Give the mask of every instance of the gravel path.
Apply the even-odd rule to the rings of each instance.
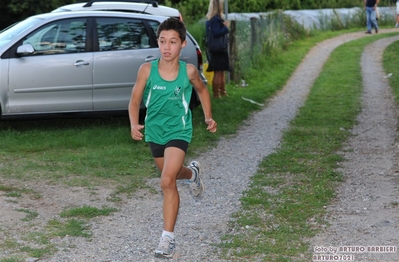
[[[199,201],[192,200],[188,192],[188,186],[182,182],[178,184],[181,200],[180,212],[175,231],[177,248],[181,257],[177,261],[220,261],[212,244],[220,242],[220,238],[228,229],[227,225],[232,213],[238,211],[240,207],[239,199],[248,185],[250,177],[256,172],[259,162],[277,148],[283,132],[305,101],[310,88],[333,50],[340,45],[366,35],[362,32],[343,35],[320,43],[311,50],[292,76],[282,91],[269,101],[263,109],[252,116],[234,138],[222,139],[214,149],[197,158],[202,165],[206,190],[203,199]],[[312,240],[312,245],[319,246],[360,245],[393,245],[399,241],[399,232],[394,230],[398,224],[397,206],[391,204],[398,200],[395,194],[397,179],[393,176],[396,132],[396,111],[389,91],[389,87],[382,77],[383,73],[379,62],[383,48],[395,39],[378,41],[363,58],[364,71],[374,73],[364,73],[365,89],[365,109],[359,117],[360,125],[353,130],[356,135],[348,143],[348,147],[356,150],[346,154],[349,160],[342,169],[348,179],[339,190],[338,198],[328,210],[330,215],[327,219],[332,220],[332,227]],[[162,195],[159,190],[159,194],[141,192],[140,196],[124,200],[118,211],[112,216],[93,219],[90,223],[93,236],[91,240],[69,237],[54,239],[54,244],[63,247],[51,259],[41,260],[54,262],[68,261],[110,261],[114,262],[135,261],[159,261],[153,255],[163,225],[161,213]],[[83,189],[62,188],[58,186],[45,186],[34,190],[42,191],[42,195],[52,195],[52,203],[42,203],[37,209],[43,218],[54,216],[45,212],[51,207],[59,214],[63,207],[76,202],[96,206],[109,205],[106,200],[109,190],[99,188],[95,198]],[[3,203],[0,196],[0,208],[11,213],[16,206]],[[153,179],[148,183],[158,189],[158,179]],[[10,222],[6,218],[0,218],[0,223]],[[358,176],[369,178],[367,182]],[[393,30],[379,30],[383,33]]]

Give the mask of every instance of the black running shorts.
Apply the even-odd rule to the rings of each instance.
[[[186,153],[188,148],[188,142],[181,140],[172,140],[167,143],[168,144],[162,145],[151,142],[149,142],[149,144],[153,158],[159,158],[164,157],[164,150],[168,147],[176,147],[182,150]]]

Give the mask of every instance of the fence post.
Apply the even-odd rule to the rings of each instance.
[[[230,75],[230,80],[231,80],[236,83],[239,81],[237,80],[239,67],[237,63],[238,63],[237,55],[236,36],[236,22],[237,21],[233,20],[230,23],[229,42],[229,63],[231,68]]]
[[[256,20],[258,20],[254,17],[252,17],[250,18],[251,32],[251,60],[252,60],[256,44],[257,35],[256,24]]]

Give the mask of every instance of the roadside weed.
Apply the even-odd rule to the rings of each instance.
[[[387,74],[387,76],[392,73],[392,77],[388,77],[390,85],[392,88],[396,102],[399,102],[399,69],[397,65],[397,62],[399,58],[399,54],[397,51],[399,47],[399,42],[396,41],[389,46],[388,46],[383,55],[383,61],[384,69]]]
[[[39,214],[37,212],[31,211],[27,209],[17,209],[15,210],[21,212],[26,213],[26,217],[20,220],[24,221],[29,221],[35,219]]]
[[[85,221],[81,220],[72,219],[70,220],[65,221],[67,222],[62,222],[58,220],[50,220],[47,226],[50,231],[50,235],[62,237],[68,236],[81,237],[89,238],[91,235],[89,231],[89,227]]]
[[[89,219],[100,216],[107,216],[111,214],[112,212],[116,212],[118,210],[115,208],[111,208],[105,207],[101,209],[94,207],[87,206],[83,206],[83,207],[69,209],[64,211],[60,213],[60,218],[77,217],[85,218]]]

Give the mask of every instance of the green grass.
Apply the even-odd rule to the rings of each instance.
[[[307,240],[318,232],[323,222],[324,208],[334,196],[336,182],[341,182],[341,175],[335,171],[338,162],[344,159],[337,153],[349,135],[349,130],[355,123],[355,119],[360,109],[360,98],[362,87],[361,69],[359,61],[365,46],[377,39],[389,35],[379,35],[350,42],[337,48],[332,54],[315,83],[305,104],[284,135],[281,147],[273,154],[265,158],[260,165],[258,172],[253,177],[249,188],[241,199],[242,210],[234,215],[234,222],[230,225],[234,230],[234,234],[225,235],[223,243],[224,256],[231,261],[247,261],[261,257],[263,261],[301,261],[311,261]]]
[[[114,212],[118,211],[117,210],[116,208],[111,208],[105,207],[101,209],[94,207],[87,206],[83,206],[83,207],[69,209],[64,211],[60,213],[60,217],[64,218],[71,217],[78,217],[90,219],[95,217],[102,216],[107,216]]]
[[[383,55],[383,63],[385,72],[390,73],[392,73],[392,77],[389,78],[389,82],[391,87],[392,87],[393,92],[396,102],[399,102],[399,70],[398,63],[399,55],[398,50],[399,46],[399,42],[394,42],[394,43],[389,46],[388,46]]]
[[[91,235],[90,231],[89,233],[89,228],[86,221],[73,219],[71,219],[64,222],[57,220],[50,220],[48,224],[48,227],[51,232],[50,235],[54,236],[65,237],[65,236],[84,237],[89,238]]]
[[[15,210],[21,212],[26,213],[26,214],[25,218],[24,218],[20,220],[27,222],[25,221],[30,221],[35,219],[35,218],[39,216],[39,214],[37,212],[31,211],[27,209],[17,209]]]

